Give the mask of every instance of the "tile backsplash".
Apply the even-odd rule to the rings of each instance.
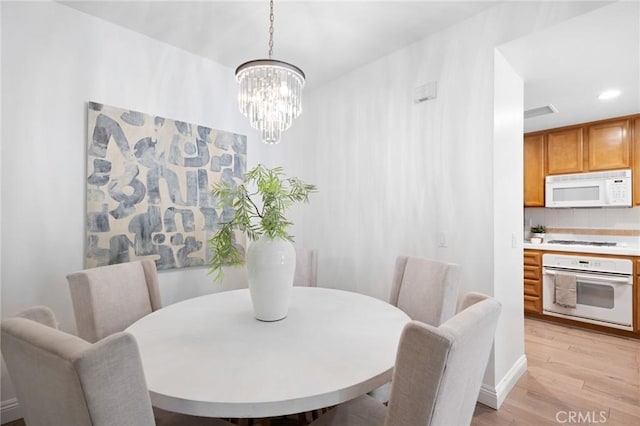
[[[555,240],[602,241],[615,242],[629,246],[640,247],[640,207],[624,208],[549,209],[540,207],[529,207],[524,209],[524,232],[523,237],[525,241],[531,239],[530,226],[544,225],[547,229],[546,241]]]
[[[542,208],[524,208],[524,230],[528,231],[531,225],[541,224],[548,228],[570,228],[628,230],[640,230],[640,207],[635,207],[631,208],[570,208],[564,209]]]

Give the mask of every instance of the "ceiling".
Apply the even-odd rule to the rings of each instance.
[[[307,76],[306,89],[315,88],[348,72],[470,17],[498,3],[486,1],[292,1],[276,0],[274,6],[274,41],[273,58],[294,64],[302,69]],[[137,1],[60,1],[69,6],[235,69],[238,65],[249,60],[268,57],[269,23],[269,4],[267,0],[239,1]]]
[[[525,120],[525,132],[545,129],[629,114],[640,113],[640,1],[624,1],[602,7],[500,47],[503,54],[525,81],[525,110],[553,104],[559,112]],[[601,102],[597,97],[603,90],[617,88],[622,92],[619,98]]]
[[[620,115],[640,112],[640,1],[624,1],[579,16],[501,47],[503,53],[525,80],[525,109],[554,104],[559,113],[525,120],[525,132]],[[275,5],[274,58],[295,64],[307,75],[306,90],[312,89],[366,64],[492,7],[500,2],[476,1],[302,1],[276,0]],[[268,50],[269,5],[267,1],[137,1],[60,1],[66,5],[235,69],[240,64],[248,60],[267,57]],[[596,100],[599,91],[617,85],[624,93],[618,100],[603,103]]]

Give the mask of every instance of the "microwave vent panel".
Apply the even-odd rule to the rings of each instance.
[[[631,169],[625,170],[619,170],[600,172],[594,172],[573,174],[557,175],[551,175],[546,177],[546,183],[553,183],[571,181],[596,180],[603,179],[631,178]]]

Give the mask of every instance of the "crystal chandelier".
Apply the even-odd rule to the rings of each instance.
[[[269,59],[250,60],[236,68],[236,79],[240,85],[239,98],[239,109],[250,121],[251,126],[260,130],[263,142],[270,144],[276,144],[280,142],[281,133],[291,127],[293,120],[301,113],[301,95],[305,80],[305,76],[301,69],[289,63],[272,59],[274,24],[273,0],[270,0]]]

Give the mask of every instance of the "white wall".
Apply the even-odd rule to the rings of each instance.
[[[0,192],[0,260],[2,259],[2,229],[1,225],[2,221],[2,197]],[[0,188],[2,188],[2,145],[1,143],[2,139],[0,133]],[[2,122],[2,107],[4,102],[0,102],[0,129],[3,129]],[[0,60],[2,57],[2,32],[0,29]],[[2,70],[2,66],[0,66],[0,94],[2,94]],[[2,286],[1,284],[2,270],[2,262],[0,261],[0,291]],[[0,315],[1,317],[2,310],[1,306],[2,296],[1,290],[0,292]],[[0,7],[0,24],[2,21],[2,7]],[[0,396],[0,402],[2,399]]]
[[[5,404],[5,392],[1,389],[4,382],[4,378],[6,377],[6,367],[3,358],[0,364],[0,423],[2,419],[2,412],[7,404],[15,406],[16,402],[17,401],[13,400]],[[2,263],[2,214],[2,191],[0,191],[0,318],[2,314]],[[2,138],[0,134],[0,188],[2,188],[2,169],[3,171],[2,162]],[[2,98],[2,102],[0,102],[0,129],[3,129],[2,122],[2,109],[4,102],[4,98]],[[0,26],[0,58],[2,58],[3,34]],[[0,94],[2,94],[3,85],[1,60],[0,62]],[[3,12],[3,8],[0,6],[0,23],[2,22]],[[9,394],[13,395],[12,389]]]
[[[86,142],[86,102],[94,101],[248,135],[248,166],[253,165],[265,147],[237,109],[237,90],[233,70],[56,3],[42,2],[1,2],[2,16],[2,194],[1,275],[2,315],[6,316],[33,305],[43,304],[52,308],[65,331],[76,332],[65,274],[83,268]],[[161,272],[159,278],[164,305],[200,294],[244,285],[243,272],[229,273],[224,284],[213,284],[205,268],[191,268],[187,270]],[[2,379],[3,422],[11,420],[14,394],[3,370]]]
[[[287,168],[297,170],[320,187],[309,208],[302,211],[304,244],[319,248],[319,284],[358,291],[383,299],[388,297],[395,258],[399,255],[423,256],[457,263],[462,266],[461,293],[473,290],[496,296],[505,306],[492,356],[484,382],[485,402],[497,406],[524,367],[522,292],[522,120],[513,118],[522,114],[522,84],[504,61],[500,61],[504,87],[494,87],[494,51],[498,45],[595,7],[581,3],[508,2],[335,80],[305,96],[305,111],[287,137],[297,142],[283,156]],[[437,99],[414,105],[412,89],[429,81],[438,81]],[[502,124],[493,112],[498,102],[506,121]],[[440,247],[443,237],[447,247]]]
[[[493,179],[494,207],[493,227],[494,255],[494,297],[509,303],[503,303],[503,317],[508,320],[500,322],[496,333],[494,357],[495,369],[492,378],[485,377],[485,384],[492,383],[494,387],[486,390],[491,395],[494,391],[498,407],[516,380],[526,369],[526,359],[524,355],[524,341],[520,337],[524,326],[522,250],[522,235],[520,231],[523,218],[523,181],[514,177],[523,175],[523,162],[513,160],[523,158],[523,144],[521,143],[523,131],[524,82],[499,51],[495,51],[494,68],[494,158]],[[492,406],[492,399],[482,400]]]

